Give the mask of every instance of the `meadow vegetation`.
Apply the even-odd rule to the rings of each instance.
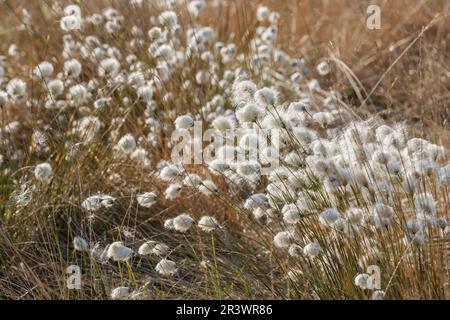
[[[449,1],[267,0],[92,1],[4,0],[0,6],[0,299],[450,299],[450,240],[449,87]],[[222,138],[228,132],[245,132],[234,143],[215,150],[216,158],[195,164],[179,163],[173,158],[174,133],[191,137],[181,150],[207,146],[194,135],[194,123]],[[381,7],[381,30],[368,30],[366,7],[373,3]],[[78,266],[81,271],[81,290],[67,288],[68,266]],[[255,130],[278,132],[267,139],[255,134]],[[255,157],[250,148],[259,144]]]

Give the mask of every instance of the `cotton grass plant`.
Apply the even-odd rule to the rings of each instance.
[[[50,299],[153,299],[179,298],[194,299],[429,299],[448,298],[448,259],[450,170],[446,147],[418,135],[405,123],[388,123],[376,114],[358,110],[331,85],[333,73],[341,72],[335,58],[319,57],[316,66],[294,52],[283,51],[283,16],[268,5],[255,5],[247,17],[243,35],[228,34],[222,23],[207,23],[206,12],[238,10],[232,2],[197,1],[160,2],[131,1],[118,4],[42,4],[43,15],[59,23],[44,27],[49,37],[37,33],[43,22],[33,15],[22,13],[23,31],[36,43],[37,56],[30,57],[20,43],[11,43],[0,65],[1,146],[0,252],[1,298]],[[226,156],[198,164],[177,163],[171,156],[173,131],[193,135],[196,121],[223,136],[227,130],[247,129],[277,130],[280,134],[253,159],[244,160]],[[82,270],[82,290],[70,290],[66,285],[66,267],[77,264]],[[247,155],[249,143],[260,138],[250,133],[234,144],[219,150]],[[380,271],[380,284],[375,287],[367,270],[376,266]],[[280,163],[266,175],[262,170],[275,159]]]

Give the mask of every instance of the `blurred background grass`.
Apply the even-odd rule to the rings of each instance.
[[[450,78],[449,62],[450,26],[449,22],[450,2],[445,0],[361,0],[266,0],[226,0],[217,4],[222,7],[204,15],[203,22],[218,25],[219,33],[230,35],[238,45],[250,38],[248,31],[257,6],[262,3],[281,14],[279,45],[290,54],[304,57],[310,65],[314,65],[325,57],[334,56],[343,62],[354,74],[362,85],[361,92],[371,92],[379,80],[384,77],[371,96],[368,104],[360,112],[376,113],[389,122],[406,121],[427,138],[438,138],[448,147],[448,123],[450,115],[450,98],[449,94]],[[51,8],[51,1],[7,0],[0,2],[1,21],[0,26],[0,51],[5,54],[9,43],[16,43],[29,57],[29,66],[34,65],[46,57],[49,44],[61,43],[52,39],[60,25]],[[328,86],[343,93],[344,97],[358,110],[361,104],[348,80],[345,72],[333,72],[334,78],[329,79]],[[127,1],[100,0],[96,1],[61,1],[62,4],[78,3],[86,12],[97,11],[109,4],[125,13]],[[367,8],[372,3],[381,7],[381,30],[369,30],[366,26]],[[16,29],[25,7],[32,14],[34,35]],[[132,17],[142,25],[151,17],[145,13],[141,16]],[[46,41],[30,41],[30,37],[40,37]],[[149,1],[149,6],[156,6],[157,1]],[[420,36],[421,31],[428,26],[427,30]],[[413,45],[405,51],[413,40]],[[181,19],[190,19],[186,15]]]

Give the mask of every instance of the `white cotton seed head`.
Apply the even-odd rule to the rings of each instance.
[[[262,22],[268,19],[271,13],[268,7],[264,6],[259,6],[256,13],[257,19],[258,21]]]
[[[402,166],[400,162],[394,160],[389,162],[386,165],[387,169],[390,174],[397,175],[401,172],[402,168]]]
[[[373,215],[374,214],[370,215],[369,215],[367,219],[368,223],[372,224],[375,228],[380,228],[384,226],[388,226],[392,224],[393,220],[390,218],[383,218],[375,214]]]
[[[159,256],[165,256],[169,254],[170,249],[166,244],[162,243],[159,243],[155,245],[152,250],[152,254]]]
[[[208,260],[202,260],[199,265],[200,265],[201,268],[206,270],[210,268],[211,268],[212,265],[210,261]]]
[[[103,194],[99,194],[97,195],[91,196],[84,200],[82,204],[82,208],[86,210],[86,211],[93,212],[97,211],[103,208],[109,208],[113,206],[115,202],[115,198],[111,196]]]
[[[209,83],[210,83],[210,77],[209,73],[203,70],[201,70],[197,72],[195,77],[196,81],[197,84],[201,85],[205,85]]]
[[[52,97],[55,98],[62,94],[64,90],[64,84],[61,80],[57,79],[55,79],[48,82],[47,85],[48,90],[49,90]]]
[[[119,150],[126,154],[130,154],[135,150],[136,146],[136,142],[134,136],[130,134],[127,134],[121,138],[118,143]]]
[[[424,224],[418,221],[414,220],[409,220],[407,221],[406,222],[406,228],[411,234],[415,234],[423,230]]]
[[[437,217],[435,220],[435,224],[438,226],[443,230],[445,230],[445,228],[449,225],[446,217]]]
[[[271,214],[271,212],[267,210],[265,210],[261,208],[257,208],[252,211],[253,216],[256,220],[260,220],[265,221]]]
[[[105,77],[105,76],[113,78],[117,75],[120,69],[120,63],[114,58],[106,58],[101,61],[98,70],[98,75],[101,77]]]
[[[143,167],[147,167],[150,163],[150,159],[148,157],[148,152],[144,149],[140,147],[138,148],[136,148],[130,156],[130,160],[131,159],[135,161],[139,164],[143,166]]]
[[[288,250],[288,254],[293,257],[300,257],[303,252],[303,248],[302,250],[301,246],[300,246],[296,244],[292,244],[289,248]]]
[[[257,102],[262,105],[267,106],[271,106],[275,104],[276,94],[276,92],[270,88],[266,87],[256,91],[254,97]]]
[[[211,195],[218,192],[218,189],[216,185],[210,180],[205,180],[198,186],[198,190],[203,194],[207,196]]]
[[[376,290],[372,293],[371,300],[384,300],[385,292],[386,291],[380,290]]]
[[[424,232],[421,231],[414,235],[414,237],[412,239],[412,243],[417,246],[419,247],[424,245],[426,243],[427,239],[427,237]]]
[[[316,91],[321,89],[320,85],[317,79],[313,79],[309,81],[307,85],[308,85],[308,88],[312,91]]]
[[[167,230],[174,230],[174,225],[173,220],[171,217],[170,219],[166,219],[164,222],[164,228]]]
[[[128,75],[127,80],[128,84],[137,87],[143,86],[145,83],[145,76],[142,72],[138,71],[134,72],[132,72]]]
[[[194,173],[190,174],[189,174],[184,178],[183,183],[184,185],[192,187],[196,187],[200,185],[202,182],[202,181],[201,177]]]
[[[273,25],[277,24],[280,17],[280,14],[277,12],[271,12],[269,18],[269,22]]]
[[[258,173],[260,169],[260,167],[259,163],[252,161],[242,161],[237,164],[237,168],[236,170],[239,175],[246,176],[250,176]]]
[[[41,163],[35,167],[34,174],[37,180],[44,182],[48,181],[53,175],[53,171],[51,165],[48,163]]]
[[[16,44],[11,44],[8,48],[8,55],[14,57],[18,56],[20,53],[20,51]]]
[[[239,122],[243,123],[248,122],[253,122],[261,118],[264,114],[264,110],[260,107],[257,105],[253,103],[248,103],[243,107],[237,110],[236,112],[236,116],[239,121]]]
[[[110,246],[107,246],[104,248],[101,247],[100,243],[96,243],[90,250],[90,257],[95,259],[99,262],[103,264],[106,264],[108,260],[107,255],[107,251],[109,247]]]
[[[292,236],[290,232],[286,231],[282,231],[275,235],[273,242],[274,240],[274,245],[278,248],[287,248],[291,245],[292,241]]]
[[[165,276],[173,276],[178,270],[175,262],[172,261],[168,259],[163,259],[156,265],[155,269],[160,275]]]
[[[413,194],[419,183],[418,178],[413,174],[410,174],[406,175],[403,182],[402,183],[403,188],[407,194]]]
[[[444,236],[449,237],[450,235],[450,226],[447,226],[443,231]],[[450,199],[450,195],[449,193],[449,197]]]
[[[234,127],[233,123],[228,117],[222,116],[218,116],[213,120],[212,124],[214,128],[222,132],[224,132],[233,128]]]
[[[190,115],[182,115],[184,116],[179,116],[175,121],[175,126],[177,130],[184,129],[188,129],[194,126],[194,121]]]
[[[98,118],[94,116],[85,116],[87,117],[83,117],[77,124],[75,129],[74,127],[74,132],[78,134],[84,144],[88,144],[93,141],[96,135],[102,126],[102,123],[99,118]]]
[[[182,187],[179,183],[176,183],[169,185],[168,188],[167,188],[164,193],[166,199],[169,200],[173,200],[177,198],[181,193]]]
[[[222,173],[229,169],[230,167],[230,165],[226,163],[226,161],[222,159],[215,159],[209,163],[208,164],[209,168],[211,169],[214,174]]]
[[[436,212],[436,205],[433,197],[431,193],[423,193],[416,195],[414,198],[414,202],[416,210],[417,215],[434,215]]]
[[[394,212],[393,208],[387,205],[380,203],[376,203],[373,207],[374,211],[376,214],[378,216],[383,219],[389,219],[393,217],[394,216]]]
[[[217,229],[218,228],[220,228],[220,225],[218,221],[212,216],[202,216],[198,223],[198,227],[203,231],[206,232],[211,232]]]
[[[193,218],[189,215],[184,213],[179,215],[173,219],[173,226],[175,230],[183,233],[189,230],[193,224],[194,222]]]
[[[331,68],[328,62],[324,61],[320,63],[319,63],[316,68],[319,74],[319,75],[324,76],[330,73],[331,69]]]
[[[354,281],[355,285],[361,288],[362,289],[368,289],[369,285],[370,277],[368,274],[362,273],[364,274],[359,274],[355,277]]]
[[[139,205],[145,208],[149,208],[154,205],[157,201],[157,197],[155,193],[151,192],[147,192],[137,196],[137,201]]]
[[[335,120],[334,115],[329,112],[317,112],[313,114],[312,118],[317,122],[323,127],[327,127],[331,125]]]
[[[426,148],[429,143],[429,142],[424,139],[420,138],[413,138],[407,141],[407,148],[410,153],[416,153],[426,149]]]
[[[49,62],[48,61],[44,61],[37,65],[33,71],[33,75],[39,78],[45,79],[51,76],[54,70],[54,69],[53,65]]]
[[[69,88],[69,96],[74,104],[77,106],[81,106],[84,102],[85,103],[89,96],[89,94],[85,86],[79,84],[73,86]]]
[[[75,59],[71,59],[64,62],[64,71],[66,76],[72,78],[76,78],[80,75],[82,70],[82,66],[80,62],[79,61]]]
[[[74,4],[70,5],[69,5],[64,8],[64,15],[67,16],[73,15],[77,17],[81,17],[81,10],[79,6],[77,5],[72,5]]]
[[[175,26],[177,23],[177,16],[175,12],[173,11],[165,11],[161,13],[158,18],[161,25],[168,27],[175,27]]]
[[[157,27],[153,27],[148,31],[148,35],[150,39],[150,40],[154,41],[157,40],[162,37],[163,34],[161,28]]]
[[[260,138],[256,133],[248,133],[250,134],[246,134],[240,139],[238,144],[241,149],[248,151],[246,150],[251,151],[257,149],[258,145],[258,140],[259,142]]]
[[[26,83],[22,80],[17,78],[13,78],[13,79],[9,81],[6,87],[6,91],[13,100],[19,100],[23,98],[25,96],[27,87]]]
[[[16,121],[13,121],[9,123],[4,127],[4,132],[10,134],[16,134],[19,132],[20,126],[21,128],[20,122]],[[3,131],[0,131],[0,135],[2,132]]]
[[[124,246],[122,242],[118,241],[119,242],[115,242],[110,245],[107,252],[107,256],[109,259],[113,259],[115,261],[124,261],[128,260],[132,257],[133,253],[132,249],[128,248],[129,247]]]
[[[160,178],[164,181],[169,182],[173,180],[178,178],[181,174],[181,172],[178,166],[174,165],[166,165],[161,171],[159,175]]]
[[[283,219],[286,223],[291,224],[295,224],[300,221],[301,217],[301,215],[298,209],[296,208],[291,208],[289,209],[283,213]]]
[[[322,249],[319,243],[315,242],[311,242],[313,243],[310,243],[305,246],[304,245],[303,252],[304,254],[310,257],[315,257],[319,255],[322,251]]]
[[[349,223],[354,224],[359,224],[362,222],[363,216],[363,210],[358,208],[348,208],[346,212],[346,216]]]
[[[204,10],[206,8],[206,4],[204,0],[192,0],[188,5],[188,10],[190,14],[194,17],[198,17]]]
[[[111,299],[116,300],[126,299],[130,296],[130,292],[128,287],[118,287],[114,289],[113,289],[110,295]]]
[[[154,241],[147,241],[140,246],[138,250],[139,255],[143,256],[152,254],[152,252],[154,248],[158,242]]]
[[[0,108],[4,107],[7,104],[8,100],[8,94],[4,91],[0,91]]]
[[[246,200],[244,204],[244,208],[248,210],[253,210],[259,208],[267,208],[268,204],[268,199],[265,194],[261,193],[259,193],[251,196]]]
[[[140,86],[137,90],[137,95],[140,100],[147,103],[150,102],[153,96],[153,90],[151,86],[150,85],[146,85],[144,86]]]
[[[450,164],[446,166],[439,169],[438,172],[438,180],[441,185],[446,186],[450,186]],[[1,101],[0,104],[1,106]]]
[[[212,62],[214,60],[214,56],[210,51],[206,51],[201,54],[201,59],[206,62]]]
[[[67,32],[79,29],[81,24],[81,22],[80,18],[74,15],[64,16],[60,21],[60,26],[63,31]]]
[[[333,208],[329,208],[322,212],[319,217],[319,220],[323,225],[328,226],[332,226],[341,216],[339,212],[335,209]]]
[[[73,240],[73,245],[75,249],[76,250],[82,252],[88,252],[89,250],[89,243],[83,238],[79,236],[75,236]]]
[[[375,131],[376,138],[378,142],[383,142],[386,137],[391,134],[394,130],[390,127],[386,125],[380,125]]]

